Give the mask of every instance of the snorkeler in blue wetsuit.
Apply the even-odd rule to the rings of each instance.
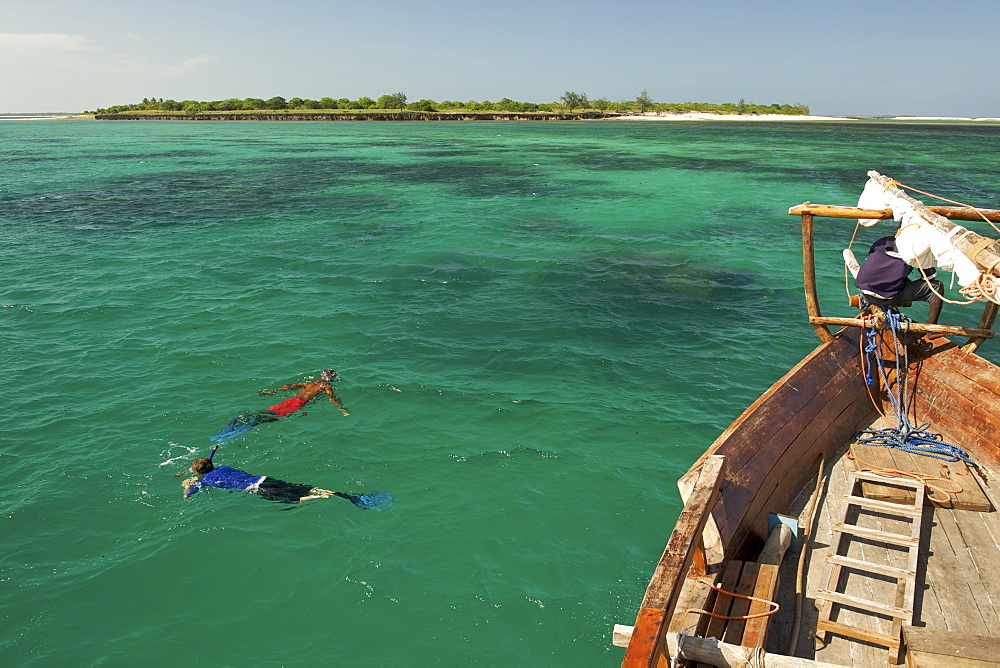
[[[355,505],[367,509],[380,509],[391,504],[391,497],[380,492],[375,492],[365,495],[354,495],[321,489],[307,484],[290,483],[265,476],[254,475],[226,465],[216,467],[212,460],[219,446],[214,446],[210,458],[201,457],[193,461],[190,469],[196,475],[183,480],[184,498],[189,498],[198,492],[214,488],[230,490],[242,490],[249,494],[254,494],[269,500],[285,503],[296,503],[318,498],[340,497],[351,501]]]

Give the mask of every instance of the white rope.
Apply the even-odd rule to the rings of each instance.
[[[993,303],[1000,304],[1000,297],[997,293],[997,277],[990,273],[986,272],[982,272],[978,278],[970,285],[960,289],[960,293],[972,301],[989,301]]]
[[[975,234],[973,231],[958,225],[956,225],[946,236],[950,244],[955,245],[962,239],[966,236],[970,234]],[[954,239],[950,238],[958,231],[961,231],[962,233],[958,238]]]
[[[766,653],[762,647],[751,648],[749,647],[739,647],[745,651],[743,653],[738,652],[731,646],[720,642],[718,646],[725,652],[728,652],[733,659],[738,661],[739,668],[765,668],[765,659]]]

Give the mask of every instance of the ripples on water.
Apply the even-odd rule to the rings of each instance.
[[[0,309],[9,408],[1,457],[9,481],[1,495],[5,531],[0,658],[11,665],[110,664],[298,665],[360,658],[373,665],[605,665],[621,660],[609,637],[614,622],[630,623],[679,506],[674,481],[737,414],[815,344],[802,313],[798,226],[785,210],[804,200],[850,205],[871,168],[958,198],[995,205],[999,186],[991,150],[997,129],[778,124],[211,124],[54,122],[1,124],[0,242],[8,275]],[[290,508],[221,492],[181,501],[178,475],[231,416],[268,405],[256,390],[299,380],[326,366],[342,373],[337,389],[351,417],[322,402],[277,423],[260,426],[221,448],[217,460],[262,474],[352,492],[382,489],[396,502],[382,514],[360,510],[339,499]],[[843,311],[839,253],[852,231],[848,224],[823,224],[817,241],[834,263],[821,267],[826,312]]]

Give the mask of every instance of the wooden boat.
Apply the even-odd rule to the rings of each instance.
[[[1000,559],[1000,409],[1000,368],[976,354],[977,347],[992,336],[998,304],[989,300],[977,328],[911,322],[905,348],[882,342],[876,350],[863,351],[871,332],[886,325],[874,318],[827,318],[820,314],[813,259],[814,218],[891,218],[892,211],[804,204],[788,211],[802,220],[806,306],[821,344],[762,395],[721,434],[678,482],[685,504],[652,577],[633,626],[615,625],[614,644],[627,647],[622,666],[711,665],[823,666],[828,665],[879,666],[904,662],[918,666],[1000,665],[1000,579],[992,566]],[[898,427],[892,397],[903,397],[907,425],[927,424],[943,441],[964,448],[973,464],[913,454],[900,448],[864,445],[855,438],[859,431]],[[954,220],[1000,220],[1000,211],[925,207],[895,188],[894,182],[872,172],[938,229],[954,231]],[[964,232],[964,246],[956,245],[984,271],[993,273],[1000,264],[1000,246],[988,238]]]

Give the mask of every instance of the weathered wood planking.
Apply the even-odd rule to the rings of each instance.
[[[705,459],[697,481],[690,496],[675,525],[664,551],[647,588],[622,665],[626,668],[638,668],[665,663],[665,631],[681,594],[684,583],[707,521],[720,493],[721,481],[725,473],[725,463],[723,457],[710,457]]]
[[[909,650],[909,665],[919,668],[965,668],[995,666],[1000,666],[1000,639],[985,637],[973,634],[935,631],[906,625],[903,631]]]
[[[747,620],[741,618],[748,614],[751,602],[742,596],[752,596],[756,584],[758,572],[760,565],[755,562],[742,562],[742,571],[735,593],[741,597],[733,598],[729,615],[738,619],[727,620],[726,629],[722,640],[727,643],[742,644],[743,634]]]
[[[770,606],[760,601],[773,601],[776,597],[776,593],[779,583],[779,565],[765,563],[760,565],[753,597],[762,600],[751,602],[748,614],[752,617],[746,621],[741,645],[748,647],[764,647],[770,626],[771,616],[754,617],[754,616],[770,611]]]
[[[804,606],[803,619],[798,645],[799,656],[813,647],[811,636],[815,630],[818,611],[812,603],[815,591],[823,586],[825,563],[820,554],[835,550],[831,544],[834,526],[843,514],[844,494],[847,490],[849,462],[841,456],[829,467],[828,490],[820,505],[814,534],[809,537],[811,554],[805,588],[812,600]],[[826,645],[815,651],[815,658],[821,661],[848,666],[873,666],[886,665],[885,649],[874,645],[855,642],[846,637],[831,634]],[[850,622],[873,633],[882,633],[889,629],[878,618],[846,610],[842,612]],[[854,595],[874,598],[881,594],[889,595],[892,591],[874,592],[870,579],[862,578],[848,579],[848,592]],[[852,555],[871,560],[878,558],[873,550],[877,547],[873,545],[863,551]],[[888,555],[888,549],[880,550]]]
[[[724,456],[727,472],[719,494],[707,507],[717,528],[727,561],[748,556],[745,549],[765,540],[768,512],[782,512],[813,475],[818,456],[830,457],[851,440],[856,430],[873,424],[876,414],[860,364],[860,332],[852,330],[839,332],[833,342],[822,344],[753,403],[713,444],[681,481],[688,486],[703,473],[708,457]],[[993,365],[940,339],[926,352],[928,356],[913,366],[910,384],[913,410],[911,424],[932,423],[932,429],[990,465],[1000,461],[1000,451],[993,441],[1000,428],[1000,375]],[[674,556],[667,558],[667,550],[648,590],[630,646],[638,648],[631,666],[665,664],[663,636],[682,590],[678,583],[686,581],[685,593],[701,587],[692,576],[685,579],[688,567]],[[954,615],[971,605],[981,608],[995,594],[982,583],[969,602],[962,603],[940,585],[926,593],[926,606]],[[901,470],[920,470],[921,457],[892,452],[881,460],[871,452],[871,463]],[[977,501],[957,501],[957,507],[989,508],[988,498],[976,485],[960,483],[977,494]],[[969,476],[960,466],[933,460],[930,473],[940,475],[943,463],[950,478]],[[853,662],[869,663],[870,647],[854,644],[846,649]],[[721,628],[718,621],[705,621],[707,635],[735,633],[739,623],[732,625],[732,631]],[[859,596],[880,598],[875,582],[863,584]],[[677,523],[683,535],[693,530],[690,518]],[[883,557],[889,564],[900,560],[890,550]],[[873,636],[891,629],[870,628]],[[983,531],[984,540],[993,541],[991,531]],[[863,548],[866,553],[881,549],[873,545]],[[834,636],[830,650],[841,644]],[[1000,522],[994,531],[1000,537]],[[740,588],[740,577],[732,585]]]
[[[733,597],[719,594],[715,589],[709,599],[710,606],[708,609],[721,616],[702,616],[697,635],[704,637],[713,637],[722,641],[727,622],[722,616],[730,616],[730,611],[734,601]],[[725,591],[735,591],[739,583],[742,572],[742,562],[734,560],[727,563],[718,582],[717,586]]]
[[[951,557],[947,562],[934,565],[935,587],[940,605],[951,613],[946,616],[961,626],[952,626],[951,630],[990,636],[995,632],[990,630],[1000,628],[1000,623],[990,595],[990,589],[997,589],[992,585],[995,557],[980,563],[972,553],[959,519],[954,512],[935,511],[934,520],[936,525],[931,535],[936,548]],[[981,560],[987,555],[979,555]],[[986,569],[981,571],[980,564]]]
[[[952,346],[940,346],[922,363],[915,379],[915,394],[913,409],[921,421],[928,421],[961,442],[955,444],[970,450],[974,460],[978,458],[992,465],[1000,464],[1000,450],[997,445],[996,434],[1000,433],[1000,377],[995,366],[977,356]]]
[[[995,413],[1000,404],[1000,376],[994,367],[977,356],[961,350],[945,339],[939,339],[931,343],[921,340],[914,348],[931,346],[922,354],[912,350],[908,387],[909,423],[916,426],[930,422],[930,431],[942,434],[944,441],[964,448],[993,463],[995,455],[994,435],[1000,428],[1000,422]],[[855,444],[853,451],[863,462],[855,463],[858,470],[866,465],[943,477],[955,481],[963,489],[944,505],[966,510],[987,511],[992,507],[976,479],[962,462],[945,462],[936,458],[913,455],[892,448]],[[865,492],[867,497],[901,502],[909,498],[905,490],[866,483]],[[891,412],[891,406],[886,402],[883,407],[889,418],[871,427],[877,429],[897,426],[896,418]],[[887,364],[893,366],[892,354],[887,354]],[[952,487],[945,483],[940,486],[946,490]]]
[[[939,477],[954,481],[962,490],[949,496],[947,501],[939,501],[942,492],[929,490],[928,499],[936,506],[981,512],[992,510],[991,503],[964,461],[946,462],[936,458],[912,454],[892,447],[867,445],[856,443],[851,448],[856,458],[854,462],[855,470],[863,470],[869,466]],[[863,487],[865,497],[898,503],[909,502],[914,498],[909,490],[895,486],[864,482]],[[929,480],[928,485],[936,485],[949,492],[955,487],[947,482]],[[884,428],[889,424],[881,420],[872,428]],[[931,491],[936,498],[930,498]]]
[[[868,423],[873,409],[870,403],[866,401],[851,387],[844,387],[830,402],[817,404],[822,407],[809,423],[804,427],[785,445],[776,440],[773,444],[784,446],[771,465],[771,471],[755,471],[764,478],[751,498],[736,500],[744,503],[740,529],[734,532],[732,541],[734,548],[766,534],[769,513],[780,512],[787,507],[798,492],[795,486],[787,484],[789,475],[801,476],[814,468],[821,454],[827,459],[835,452],[863,425]],[[729,501],[731,497],[724,497],[724,502]]]
[[[816,459],[821,455],[829,457],[861,426],[869,421],[875,410],[865,392],[858,357],[858,332],[847,331],[831,343],[821,345],[768,390],[717,439],[704,455],[720,454],[726,456],[728,472],[719,504],[712,513],[724,543],[731,548],[738,548],[747,539],[763,540],[766,535],[766,513],[782,510],[812,475]],[[738,556],[729,549],[729,556]]]

